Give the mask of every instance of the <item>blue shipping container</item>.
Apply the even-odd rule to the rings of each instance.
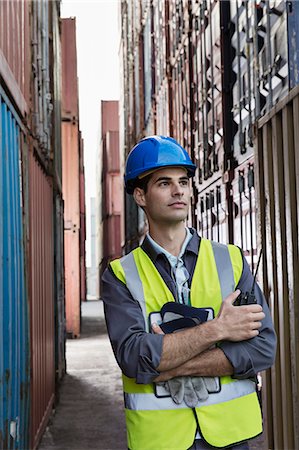
[[[28,324],[28,308],[25,283],[22,208],[22,184],[20,164],[21,153],[20,148],[21,126],[17,115],[0,87],[0,264],[0,404],[0,450],[28,449],[29,391],[29,347]]]

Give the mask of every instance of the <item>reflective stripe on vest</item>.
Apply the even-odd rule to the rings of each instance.
[[[235,282],[233,269],[229,252],[226,246],[213,241],[211,242],[219,279],[221,291],[222,299],[228,296],[234,289]],[[144,294],[143,287],[137,268],[133,252],[132,252],[120,259],[125,274],[126,284],[131,294],[136,301],[138,301],[142,311],[145,322],[146,331],[149,332],[149,326]]]
[[[221,289],[222,299],[226,298],[230,293],[234,291],[235,282],[234,279],[234,274],[230,256],[229,252],[227,247],[220,244],[216,242],[212,241],[211,243],[215,259]]]
[[[220,393],[210,394],[206,401],[199,401],[196,407],[197,409],[206,406],[216,404],[238,398],[255,392],[256,390],[255,383],[247,379],[222,385]],[[146,394],[131,394],[125,393],[124,397],[125,399],[125,407],[128,409],[141,411],[144,410],[174,410],[174,403],[171,397],[158,398],[153,394],[148,393]],[[186,408],[184,401],[180,404],[175,405],[176,408]]]
[[[149,332],[149,326],[147,318],[146,308],[143,287],[136,265],[133,254],[132,252],[122,258],[121,259],[121,264],[123,268],[125,275],[126,281],[126,285],[134,299],[139,302],[143,315],[145,322],[145,327],[147,332]]]

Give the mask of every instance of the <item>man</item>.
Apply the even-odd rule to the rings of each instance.
[[[240,292],[250,292],[253,282],[251,272],[239,248],[232,245],[225,246],[199,237],[195,230],[186,228],[185,221],[189,210],[191,191],[189,178],[194,175],[195,167],[187,153],[173,138],[153,136],[141,140],[132,150],[127,159],[125,178],[126,189],[146,214],[149,230],[141,246],[119,260],[112,261],[103,276],[103,297],[108,332],[116,359],[123,373],[125,409],[129,450],[177,450],[221,448],[248,449],[247,441],[262,432],[261,414],[256,393],[255,379],[257,372],[272,366],[275,357],[276,339],[267,305],[258,286],[253,287],[257,304],[234,306]],[[178,324],[181,319],[185,325],[173,332],[164,330],[165,325]],[[189,328],[186,321],[198,321]]]

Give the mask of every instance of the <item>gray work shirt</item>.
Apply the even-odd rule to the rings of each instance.
[[[102,299],[104,303],[104,308],[107,328],[113,350],[119,366],[125,375],[136,379],[137,383],[144,384],[151,383],[160,374],[156,369],[159,365],[162,352],[163,335],[146,333],[144,319],[139,303],[133,299],[125,284],[120,281],[114,274],[111,268],[107,268],[102,277]],[[234,368],[234,377],[242,379],[252,377],[259,372],[268,368],[273,364],[276,350],[276,336],[268,307],[264,297],[258,285],[255,283],[255,293],[258,304],[262,305],[265,315],[260,330],[259,335],[249,340],[240,342],[222,341],[219,345]],[[141,247],[149,256],[176,300],[178,302],[176,282],[173,278],[169,262],[164,254],[157,252],[146,236]],[[189,274],[188,284],[190,288],[200,245],[200,238],[194,229],[190,229],[192,236],[183,255],[184,264]],[[243,256],[243,271],[237,288],[244,292],[252,290],[253,277],[246,260]]]

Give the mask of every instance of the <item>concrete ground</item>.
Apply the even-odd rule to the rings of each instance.
[[[123,399],[121,379],[121,373],[115,361],[107,335],[103,312],[103,306],[101,301],[87,301],[82,304],[82,333],[79,339],[67,339],[67,371],[60,389],[60,398],[54,415],[42,439],[39,450],[98,450],[127,449],[123,405]]]
[[[123,404],[123,398],[121,382],[121,373],[115,361],[106,332],[102,302],[93,300],[82,303],[82,331],[80,339],[67,340],[67,371],[60,388],[60,398],[57,407],[40,444],[39,450],[127,450]],[[261,438],[251,441],[250,450],[264,450],[263,439]]]

